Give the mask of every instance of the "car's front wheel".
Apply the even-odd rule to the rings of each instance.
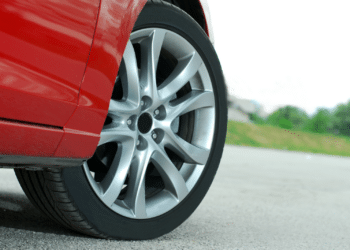
[[[27,196],[37,207],[54,220],[72,229],[99,237],[125,239],[151,239],[172,231],[187,219],[199,205],[211,185],[221,158],[226,134],[227,112],[225,86],[219,60],[212,45],[200,26],[188,15],[176,7],[169,4],[159,3],[147,3],[137,21],[124,54],[111,100],[108,114],[95,155],[81,167],[61,169],[48,169],[36,172],[16,169],[16,174]]]

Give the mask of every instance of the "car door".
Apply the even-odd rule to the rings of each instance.
[[[76,108],[80,85],[83,77],[91,46],[98,13],[100,0],[4,0],[0,0],[0,119],[53,126],[63,127]]]

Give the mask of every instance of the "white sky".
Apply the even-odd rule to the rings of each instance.
[[[211,12],[215,38],[215,46],[225,74],[230,93],[240,98],[253,99],[262,104],[269,113],[284,105],[293,105],[302,108],[310,115],[319,107],[334,108],[337,104],[347,102],[350,98],[350,1],[330,0],[326,1],[296,0],[291,1],[279,0],[208,0]]]

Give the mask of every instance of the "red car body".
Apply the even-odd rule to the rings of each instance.
[[[100,138],[100,133],[107,115],[108,108],[115,81],[124,51],[135,22],[147,0],[68,0],[52,1],[34,0],[30,1],[16,0],[1,0],[0,6],[0,164],[16,166],[33,165],[51,165],[74,166],[93,156]]]

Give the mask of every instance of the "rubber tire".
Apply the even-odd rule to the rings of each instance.
[[[183,201],[170,211],[155,218],[140,220],[127,218],[115,213],[103,204],[95,194],[88,181],[82,167],[78,167],[57,169],[51,168],[40,171],[30,171],[21,168],[15,170],[17,177],[25,193],[34,205],[49,217],[68,228],[75,230],[79,232],[101,238],[114,239],[144,240],[158,237],[170,232],[182,224],[196,209],[206,194],[214,178],[221,159],[226,135],[227,123],[227,105],[224,80],[222,71],[218,57],[209,39],[201,27],[187,14],[175,6],[168,3],[151,1],[146,4],[135,25],[134,30],[143,28],[156,27],[172,30],[188,40],[201,55],[208,69],[213,84],[216,106],[216,119],[213,144],[209,158],[202,175],[195,186]]]

